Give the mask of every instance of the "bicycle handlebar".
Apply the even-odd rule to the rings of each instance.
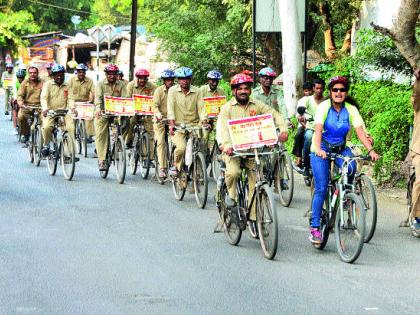
[[[68,110],[66,109],[59,109],[57,110],[48,110],[48,114],[47,115],[48,117],[65,116],[68,112]]]
[[[367,155],[348,156],[344,156],[340,154],[327,152],[327,158],[332,159],[340,158],[344,160],[351,161],[356,160],[360,160],[371,161],[371,157]]]

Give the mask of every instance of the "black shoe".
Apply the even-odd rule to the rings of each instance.
[[[9,115],[9,112],[7,111],[5,111],[5,115]]]
[[[48,157],[49,153],[50,155],[50,150],[49,146],[44,146],[43,148],[42,146],[41,153],[43,157]]]
[[[281,179],[280,182],[281,186],[281,190],[288,190],[289,188],[288,183],[287,185],[287,180]]]
[[[75,162],[79,162],[80,160],[80,158],[79,157],[75,157]]]
[[[133,144],[131,141],[130,143],[126,143],[126,150],[132,149],[133,148]]]
[[[94,142],[93,137],[94,136],[89,136],[87,139],[87,143],[90,144]]]

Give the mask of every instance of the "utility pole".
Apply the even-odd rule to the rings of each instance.
[[[137,0],[132,0],[132,4],[131,23],[131,30],[130,49],[129,70],[129,81],[133,80],[134,74],[134,64],[135,50],[136,44],[137,24]]]

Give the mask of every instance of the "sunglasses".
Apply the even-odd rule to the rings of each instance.
[[[334,92],[346,92],[349,90],[345,88],[332,88],[331,91]]]

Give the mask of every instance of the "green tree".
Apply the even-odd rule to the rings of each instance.
[[[25,35],[29,33],[39,31],[39,27],[34,21],[32,14],[26,11],[22,10],[23,11],[15,12],[10,11],[4,12],[0,12],[0,46],[15,50],[18,45],[22,45],[23,43],[21,36]]]

